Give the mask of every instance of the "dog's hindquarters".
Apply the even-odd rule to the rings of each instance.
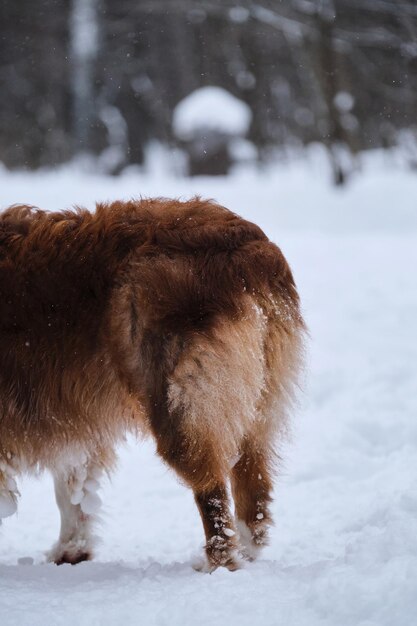
[[[272,500],[273,478],[279,466],[280,457],[279,452],[282,441],[287,438],[290,430],[289,414],[296,398],[303,359],[304,324],[299,314],[297,302],[293,303],[282,293],[275,296],[270,295],[265,304],[267,323],[264,345],[264,373],[265,379],[261,400],[258,406],[258,418],[253,428],[244,439],[241,456],[231,472],[231,484],[235,505],[236,521],[244,554],[250,559],[255,559],[259,551],[268,541],[268,530],[273,521],[269,505]]]
[[[303,324],[298,307],[298,298],[290,270],[281,252],[258,228],[236,217],[231,228],[226,222],[210,228],[193,224],[179,231],[165,229],[159,233],[159,238],[131,257],[110,309],[112,348],[115,361],[129,388],[136,391],[146,407],[150,428],[155,438],[159,454],[193,490],[206,533],[206,549],[211,568],[223,564],[232,569],[236,567],[237,531],[228,500],[228,482],[231,478],[237,516],[248,554],[265,542],[271,517],[267,506],[271,498],[273,464],[276,434],[285,430],[286,418],[297,377],[303,330]]]
[[[175,365],[167,375],[160,389],[155,392],[150,414],[159,454],[193,490],[202,518],[207,540],[206,549],[210,567],[225,565],[231,569],[237,567],[238,530],[230,510],[227,485],[230,478],[241,540],[249,557],[267,540],[267,529],[272,520],[267,506],[271,499],[275,435],[286,428],[286,415],[296,376],[301,330],[293,320],[281,319],[276,301],[264,298],[262,304],[250,295],[241,298],[239,317],[217,316],[208,330],[189,332],[179,341],[175,339]]]

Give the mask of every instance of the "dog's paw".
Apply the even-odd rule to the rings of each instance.
[[[201,573],[208,573],[210,574],[220,567],[224,567],[230,571],[235,571],[244,567],[245,565],[245,560],[240,550],[233,549],[227,555],[215,555],[221,558],[209,559],[206,554],[197,555],[192,559],[191,563],[194,570]]]
[[[84,561],[88,561],[92,559],[92,553],[88,552],[79,552],[75,554],[64,552],[61,556],[54,559],[55,565],[69,564],[74,565]]]
[[[250,562],[256,560],[263,548],[268,542],[268,535],[269,525],[264,523],[265,524],[258,523],[252,531],[243,521],[238,519],[236,525],[238,530],[241,548],[240,549],[242,558]]]
[[[48,563],[49,562],[57,564],[55,565],[70,564],[74,565],[81,562],[92,560],[93,556],[92,548],[87,546],[87,542],[73,541],[75,542],[69,542],[65,544],[57,543],[46,555]]]

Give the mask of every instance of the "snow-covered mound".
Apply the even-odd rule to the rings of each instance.
[[[208,86],[197,89],[181,101],[175,108],[173,118],[173,128],[177,137],[184,140],[192,138],[198,132],[216,131],[228,135],[245,135],[250,125],[252,114],[249,106],[222,88],[213,86]]]

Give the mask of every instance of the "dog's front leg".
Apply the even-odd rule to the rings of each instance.
[[[13,468],[7,463],[0,461],[0,526],[1,524],[1,520],[14,514],[17,509],[17,496],[19,495],[14,476],[15,476]]]
[[[101,501],[97,493],[102,469],[99,465],[88,462],[81,465],[58,470],[53,472],[54,479],[56,500],[60,511],[61,521],[61,526],[59,539],[48,554],[48,560],[60,564],[67,563],[74,564],[87,560],[91,560],[93,556],[94,541],[93,526],[96,520]]]

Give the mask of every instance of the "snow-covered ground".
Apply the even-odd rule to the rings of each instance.
[[[59,171],[32,174],[0,172],[1,206],[24,201],[52,210],[78,203],[93,207],[93,201],[144,195],[189,196],[195,193],[211,197],[258,223],[280,245],[294,269],[311,335],[308,374],[302,404],[294,420],[294,441],[286,448],[286,461],[276,485],[274,509],[276,520],[271,543],[259,561],[233,573],[220,569],[211,575],[195,573],[190,563],[203,542],[203,531],[191,494],[155,456],[151,443],[131,443],[120,451],[120,469],[101,491],[105,505],[101,532],[102,540],[95,562],[57,567],[43,562],[43,553],[58,536],[58,517],[49,476],[19,482],[22,495],[18,516],[5,520],[0,532],[0,626],[134,625],[183,626],[226,624],[232,626],[261,625],[398,626],[414,624],[417,606],[417,176],[376,157],[345,191],[331,188],[315,162],[238,173],[226,179],[174,179],[163,173],[143,175],[133,171],[118,178],[104,178],[67,167]]]

